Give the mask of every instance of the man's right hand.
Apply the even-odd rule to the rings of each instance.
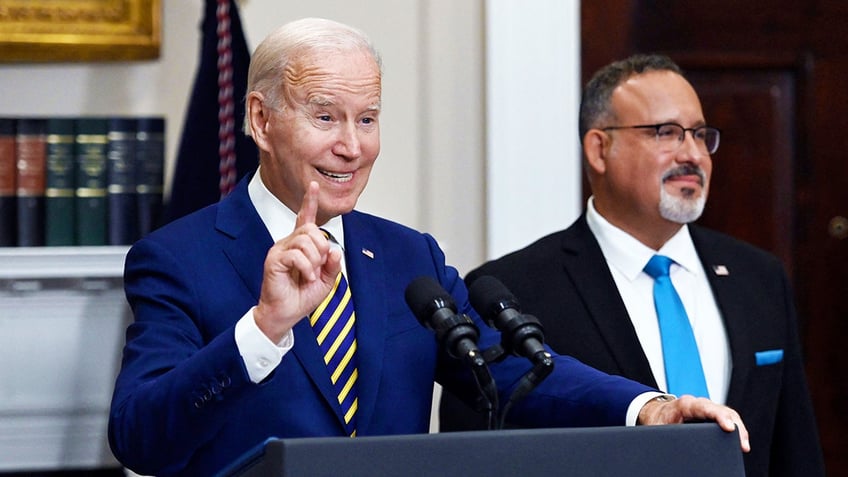
[[[256,324],[271,341],[277,343],[299,321],[313,311],[330,292],[341,269],[341,250],[332,246],[316,223],[319,187],[317,182],[311,182],[308,188],[297,216],[295,227],[291,234],[276,242],[267,253],[264,265],[263,279],[259,302],[253,313]]]
[[[688,395],[684,395],[679,398],[670,400],[659,397],[647,402],[640,411],[637,424],[642,425],[675,424],[689,421],[704,420],[715,421],[725,432],[732,432],[738,428],[741,448],[744,453],[750,452],[749,434],[739,414],[732,408],[715,403],[705,398],[698,398]]]

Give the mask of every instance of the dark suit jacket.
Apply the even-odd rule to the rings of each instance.
[[[781,264],[776,257],[725,235],[692,225],[689,231],[707,274],[729,338],[733,366],[727,404],[739,411],[750,433],[752,449],[744,458],[748,476],[823,476],[823,462],[800,352],[795,309],[789,283]],[[588,226],[584,214],[570,228],[545,237],[523,249],[487,263],[469,273],[465,281],[470,284],[479,276],[490,275],[500,279],[519,301],[524,312],[538,317],[543,324],[546,342],[558,353],[570,355],[607,373],[621,375],[653,387],[657,385],[635,331],[597,241]],[[468,411],[451,396],[442,399],[441,422],[445,430],[465,429],[480,425],[468,419]],[[761,353],[759,366],[756,352],[783,350],[783,359],[775,361],[775,353]],[[709,359],[709,351],[702,353],[702,359]]]
[[[161,228],[133,246],[125,261],[125,290],[135,318],[128,330],[122,365],[113,396],[109,427],[110,445],[120,461],[138,473],[158,475],[211,475],[270,437],[345,436],[341,415],[313,332],[306,319],[294,327],[295,344],[273,373],[258,385],[250,381],[234,339],[234,324],[258,301],[265,257],[273,242],[247,195],[247,178],[225,200]],[[431,276],[451,293],[460,311],[469,314],[481,330],[480,347],[485,349],[500,339],[470,308],[464,284],[454,268],[445,265],[443,255],[433,237],[373,216],[353,211],[343,217],[347,270],[357,316],[359,407],[357,417],[358,436],[421,433],[428,432],[434,379],[472,401],[477,389],[465,364],[440,352],[432,332],[421,326],[403,299],[406,286],[419,276]],[[597,372],[570,358],[557,357],[555,372],[512,412],[527,425],[623,425],[627,406],[635,396],[649,389],[641,384]],[[511,387],[530,367],[529,361],[516,358],[491,367],[506,399]]]

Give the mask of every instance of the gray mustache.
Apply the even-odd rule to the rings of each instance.
[[[701,186],[705,183],[706,177],[704,171],[699,167],[694,165],[688,164],[684,164],[668,171],[663,175],[662,180],[664,181],[670,178],[686,175],[696,175],[699,177]]]

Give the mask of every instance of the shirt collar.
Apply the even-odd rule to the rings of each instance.
[[[296,221],[296,213],[290,209],[268,190],[262,181],[258,168],[248,185],[249,197],[270,234],[274,242],[286,237],[294,230]],[[336,216],[320,227],[330,233],[339,244],[344,244],[344,231],[341,216]]]
[[[699,259],[690,235],[688,225],[683,226],[657,251],[645,245],[626,232],[610,223],[594,208],[593,197],[589,197],[587,205],[586,219],[589,227],[595,236],[610,267],[614,267],[631,281],[638,277],[652,256],[658,254],[667,256],[689,272],[697,275],[701,269]]]

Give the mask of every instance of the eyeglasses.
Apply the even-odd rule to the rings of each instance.
[[[602,128],[603,131],[625,129],[654,129],[657,143],[659,144],[662,152],[673,152],[677,150],[683,142],[687,131],[691,132],[693,138],[698,146],[707,154],[714,154],[718,148],[720,140],[720,130],[716,128],[705,126],[701,126],[693,128],[686,128],[676,123],[662,123],[660,124],[625,126],[613,126]]]

